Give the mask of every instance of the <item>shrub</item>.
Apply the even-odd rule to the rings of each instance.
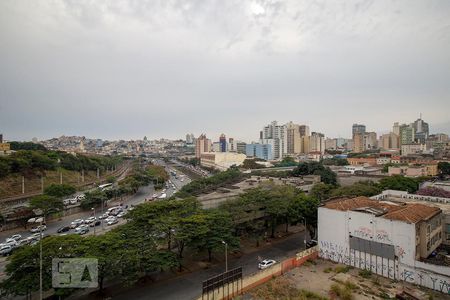
[[[371,277],[372,273],[370,270],[362,269],[364,270],[360,270],[359,272],[359,276],[360,276],[364,278],[366,278],[366,279]]]

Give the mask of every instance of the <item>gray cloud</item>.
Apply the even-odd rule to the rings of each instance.
[[[450,105],[450,22],[450,2],[446,1],[136,1],[7,1],[0,1],[0,129],[7,137],[19,139],[46,138],[63,134],[77,134],[100,138],[181,137],[187,132],[204,133],[215,136],[222,132],[237,138],[251,140],[257,138],[260,127],[274,119],[310,124],[313,130],[321,131],[330,136],[349,136],[352,122],[363,122],[371,130],[386,131],[394,121],[407,122],[414,120],[421,111],[425,119],[441,130],[448,129]]]

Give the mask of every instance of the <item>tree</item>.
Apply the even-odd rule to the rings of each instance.
[[[59,198],[58,198],[48,195],[42,194],[44,195],[39,195],[32,198],[31,198],[30,202],[30,206],[34,209],[38,209],[42,211],[42,213],[45,217],[52,213],[62,210],[64,206],[63,201]]]
[[[371,181],[360,181],[348,186],[346,186],[340,187],[334,190],[331,194],[331,196],[335,197],[336,196],[363,196],[370,197],[379,194],[382,190],[379,186],[379,185]]]
[[[413,193],[417,191],[419,187],[418,183],[415,179],[406,177],[399,175],[393,175],[393,176],[382,178],[379,183],[379,186],[384,190],[388,189],[395,190],[399,190],[408,191],[409,193]]]
[[[438,165],[438,169],[440,173],[440,174],[445,176],[450,175],[450,163],[448,162],[439,162]]]
[[[80,206],[84,209],[90,209],[97,206],[101,205],[104,201],[109,200],[105,191],[95,190],[94,191],[85,193],[85,198],[81,200]]]
[[[292,175],[295,176],[313,175],[317,175],[321,176],[321,181],[327,184],[337,185],[337,175],[330,168],[326,167],[324,167],[321,163],[317,162],[302,162],[304,163],[300,163],[292,172]]]
[[[8,175],[9,175],[11,169],[7,159],[2,157],[0,157],[0,178],[5,177]]]
[[[334,185],[326,184],[321,182],[314,185],[309,193],[310,196],[320,201],[326,200],[327,199],[331,197],[332,191],[336,188]]]
[[[418,190],[416,194],[421,195],[439,197],[450,198],[450,191],[445,190],[440,188],[432,187],[426,187]]]
[[[61,198],[72,195],[76,192],[76,188],[74,186],[67,184],[51,184],[44,189],[44,193],[50,196]]]
[[[26,296],[39,290],[39,244],[32,246],[24,246],[17,249],[11,256],[5,269],[6,277],[0,286],[3,292],[7,295]],[[78,252],[78,247],[82,244],[83,238],[77,235],[70,235],[66,236],[51,236],[42,240],[43,258],[43,290],[49,290],[52,286],[52,258],[58,257],[60,258],[82,256]],[[72,290],[62,289],[54,291],[57,294],[62,295],[70,293]]]
[[[317,210],[320,203],[318,199],[304,195],[305,194],[298,194],[289,204],[288,211],[290,218],[291,224],[303,224],[304,219],[306,220],[307,228],[309,231],[311,237],[315,237],[315,229],[317,226]]]
[[[256,159],[245,159],[242,165],[240,166],[244,169],[260,169],[265,167],[261,164],[258,164]]]

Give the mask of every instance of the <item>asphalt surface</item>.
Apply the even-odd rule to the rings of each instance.
[[[207,279],[219,274],[225,271],[225,264],[222,263],[209,269],[201,270],[158,282],[148,284],[148,285],[134,287],[121,291],[110,298],[116,300],[127,300],[131,299],[136,300],[152,299],[165,300],[182,300],[195,299],[201,295],[202,282]],[[273,259],[279,262],[293,256],[303,248],[303,232],[292,235],[283,240],[271,245],[269,245],[249,254],[245,254],[239,258],[228,255],[228,269],[232,269],[238,267],[243,267],[243,275],[245,276],[258,272],[258,259]],[[96,299],[89,296],[85,296],[78,299]]]

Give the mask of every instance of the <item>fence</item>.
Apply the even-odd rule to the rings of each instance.
[[[268,268],[247,276],[241,281],[236,282],[237,289],[231,289],[225,285],[222,287],[217,289],[206,297],[209,299],[216,300],[227,300],[254,288],[268,281],[273,278],[281,275],[296,267],[303,265],[308,259],[314,259],[318,257],[318,245],[300,252],[294,257],[287,259]],[[196,300],[202,300],[201,296]],[[206,300],[205,296],[203,296],[203,300]]]

